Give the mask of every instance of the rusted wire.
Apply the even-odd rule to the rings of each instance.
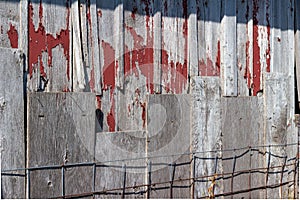
[[[164,182],[159,182],[153,183],[150,185],[146,184],[142,184],[133,186],[128,186],[124,188],[123,187],[104,190],[100,191],[83,193],[77,194],[73,194],[61,196],[53,197],[52,199],[70,198],[74,198],[87,197],[95,195],[103,195],[110,194],[110,192],[126,190],[136,188],[149,187],[159,185],[169,184],[171,182],[169,181],[162,181]],[[274,188],[290,183],[294,183],[294,180],[290,181],[289,181],[278,184],[266,185],[243,190],[236,191],[232,191],[227,193],[217,194],[213,195],[216,197],[233,195],[241,193],[249,192],[253,190],[259,189]],[[204,176],[195,177],[196,181],[198,179],[202,179],[212,177],[223,177],[226,175],[230,175],[233,173],[231,172],[227,172],[229,173],[215,174]],[[234,174],[249,173],[253,172],[260,170],[266,170],[267,168],[254,168],[256,169],[251,169],[245,170],[235,171]],[[190,178],[178,179],[174,179],[172,183],[179,182],[189,181],[193,179],[193,177]],[[282,169],[283,165],[278,165],[280,166],[273,166],[269,167],[269,169],[275,169],[280,168]],[[285,167],[292,166],[294,166],[294,163],[290,164],[286,164]],[[141,193],[146,193],[146,191],[141,191],[143,192],[138,192]],[[208,196],[204,196],[203,198],[208,198]],[[115,193],[118,194],[122,194],[121,192],[119,193]],[[281,172],[282,170],[281,170],[277,172]]]

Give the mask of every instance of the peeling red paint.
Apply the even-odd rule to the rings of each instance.
[[[220,58],[221,55],[219,54],[221,53],[220,46],[220,41],[218,41],[217,46],[217,54],[214,63],[212,59],[211,59],[209,55],[206,56],[206,60],[202,59],[198,61],[198,67],[199,75],[202,76],[220,76],[220,67],[221,63]]]
[[[260,56],[259,37],[259,29],[257,16],[258,10],[258,0],[254,0],[253,3],[253,81],[252,85],[253,91],[253,95],[256,96],[258,92],[259,90],[260,92],[261,77],[260,79],[261,73],[261,67]]]
[[[135,16],[137,12],[138,11],[136,6],[134,6],[132,11],[131,16],[135,21],[136,17],[137,16]]]
[[[60,33],[55,35],[55,36],[49,33],[47,33],[43,24],[43,7],[41,2],[39,8],[39,24],[36,30],[33,21],[33,6],[31,2],[29,5],[29,33],[29,56],[28,60],[29,64],[29,72],[30,78],[32,77],[34,66],[38,64],[39,57],[43,57],[42,56],[43,51],[48,53],[48,66],[52,68],[52,49],[59,45],[64,49],[64,55],[67,61],[66,71],[68,80],[70,80],[70,69],[69,48],[70,41],[69,32],[69,19],[70,11],[68,5],[66,5],[67,11],[67,17],[66,19],[67,25],[65,29],[61,29]]]
[[[101,9],[97,9],[97,15],[100,17],[102,17],[102,13]]]
[[[10,43],[12,48],[18,48],[18,33],[15,27],[15,25],[14,27],[11,23],[10,25],[10,28],[7,33],[8,35],[8,39],[9,37]],[[1,32],[2,30],[2,25],[1,27]]]
[[[246,43],[246,65],[245,69],[244,78],[246,79],[248,88],[250,89],[251,85],[251,80],[250,65],[250,54],[249,49],[250,43],[249,39]],[[247,28],[248,30],[248,25]]]
[[[90,45],[91,53],[90,51],[91,57],[91,66],[90,77],[89,84],[91,91],[95,92],[94,91],[95,87],[95,68],[94,53],[96,52],[93,52],[94,50],[93,46],[95,45],[93,39],[93,34],[92,36],[93,29],[92,25],[91,16],[90,5],[88,1],[88,7],[86,16],[87,18],[89,29],[89,37]]]
[[[142,109],[142,116],[143,124],[143,128],[145,128],[146,122],[146,102],[142,103],[140,103],[140,105]]]
[[[113,92],[114,94],[115,84],[115,78],[116,74],[115,65],[115,51],[112,46],[108,43],[102,40],[101,45],[103,49],[104,55],[104,62],[103,81],[103,90],[107,90],[110,89],[110,98],[111,106],[109,114],[108,112],[106,117],[107,119],[107,124],[111,132],[115,131],[115,102]]]
[[[101,96],[100,95],[96,95],[96,107],[97,109],[101,109],[102,106],[101,101]]]

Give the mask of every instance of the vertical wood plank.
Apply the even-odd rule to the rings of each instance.
[[[192,147],[193,152],[201,152],[206,151],[221,150],[221,109],[220,104],[221,100],[220,77],[193,77],[191,81],[191,94],[192,98],[191,111],[192,111],[191,120]],[[221,155],[211,152],[203,154],[195,154],[196,157],[201,157],[210,158],[210,160],[204,160],[199,158],[195,160],[196,169],[195,173],[195,177],[208,176],[213,176],[215,172],[215,156],[219,156],[221,159]],[[195,182],[194,197],[197,198],[208,196],[208,189],[211,183],[208,178],[202,178]],[[217,181],[215,190],[215,194],[221,194],[223,191],[223,185],[222,181]],[[219,159],[216,173],[222,173],[221,163]]]
[[[154,30],[153,35],[154,39],[153,43],[154,53],[154,66],[153,64],[154,70],[153,80],[154,88],[154,92],[157,93],[161,93],[161,88],[162,84],[161,80],[162,76],[162,68],[161,64],[162,54],[162,11],[163,7],[162,2],[161,0],[154,0],[153,6],[154,11],[153,22],[154,22],[153,29]]]
[[[198,27],[197,20],[197,1],[195,0],[191,0],[189,1],[188,2],[188,37],[188,59],[189,75],[190,77],[199,75],[198,74],[198,41],[197,37],[198,31],[197,25]]]
[[[102,164],[97,166],[96,177],[96,191],[101,191],[119,188],[119,190],[107,192],[107,194],[96,196],[98,198],[121,198],[121,195],[123,187],[123,179],[122,166],[126,163],[126,179],[125,183],[126,187],[133,187],[125,190],[125,198],[141,198],[146,197],[142,191],[145,191],[146,187],[141,187],[138,185],[143,185],[145,182],[146,160],[136,158],[145,158],[146,156],[145,152],[146,134],[144,131],[127,131],[125,132],[101,133],[97,133],[96,137],[95,158],[97,162]]]
[[[238,0],[240,1],[237,1],[237,34],[237,56],[238,78],[238,96],[249,96],[249,88],[248,83],[250,79],[249,62],[249,53],[248,51],[250,43],[248,33],[248,29],[252,28],[248,26],[248,24],[251,18],[249,8],[248,1]]]
[[[25,166],[24,125],[24,107],[23,84],[23,54],[17,50],[15,50],[4,48],[0,48],[0,60],[1,64],[0,71],[1,76],[0,83],[0,124],[1,146],[2,155],[1,160],[1,169],[6,170],[20,168],[24,168]],[[15,171],[13,172],[9,172],[5,175],[1,176],[2,182],[2,189],[1,198],[25,198],[25,178],[24,171]]]
[[[72,54],[73,60],[72,58],[73,78],[73,83],[72,87],[74,92],[79,92],[84,91],[85,88],[87,83],[86,82],[84,72],[83,57],[82,46],[81,33],[80,14],[79,5],[80,7],[78,0],[72,0],[71,7],[72,28],[72,41],[73,45]]]
[[[59,165],[83,162],[91,162],[94,160],[95,124],[95,108],[94,103],[95,99],[95,95],[91,93],[29,93],[28,100],[28,136],[27,140],[28,152],[28,158],[27,163],[28,167]],[[61,169],[51,169],[47,170],[39,170],[31,171],[30,177],[31,181],[30,190],[30,198],[48,198],[57,196],[61,196],[62,185],[61,180]],[[88,192],[92,191],[92,167],[71,167],[65,169],[65,186],[64,190],[66,195]]]
[[[28,34],[29,38],[28,45],[29,52],[28,53],[28,87],[29,91],[70,91],[71,79],[72,71],[70,63],[70,7],[69,3],[63,2],[58,2],[49,0],[45,0],[38,3],[34,2],[29,2],[28,16]]]
[[[297,137],[295,129],[290,116],[290,93],[294,92],[288,89],[289,81],[288,82],[289,77],[282,73],[274,73],[266,76],[265,85],[265,98],[264,102],[265,106],[266,128],[265,126],[266,134],[266,143],[273,144],[288,144],[297,141]],[[270,166],[279,166],[284,164],[284,160],[283,157],[286,156],[290,158],[296,157],[297,147],[295,146],[281,147],[274,147],[270,148],[271,153],[275,155],[282,156],[280,157],[271,156]],[[293,196],[294,194],[293,188],[283,187],[275,187],[277,188],[267,190],[267,197],[270,198],[280,197],[281,198],[287,198]],[[269,174],[269,184],[279,184],[281,180],[281,173]],[[284,172],[284,177],[283,181],[293,180],[293,177]],[[269,172],[276,171],[281,170],[279,169],[274,169]]]
[[[121,88],[122,89],[123,88],[124,80],[124,32],[124,4],[123,0],[115,0],[116,7],[114,13],[114,29],[117,34],[116,36],[115,34],[115,44],[116,72],[117,81],[116,82],[117,87]]]
[[[237,96],[237,76],[236,53],[236,0],[231,0],[223,2],[224,8],[224,16],[221,22],[222,31],[221,50],[221,63],[222,83],[222,92],[223,96]]]
[[[190,155],[181,155],[190,152],[190,126],[189,128],[190,120],[190,95],[182,95],[162,94],[160,95],[149,95],[147,105],[147,156],[152,163],[152,174],[151,179],[152,183],[167,182],[167,183],[153,185],[153,190],[150,194],[151,198],[171,198],[170,189],[170,183],[169,164],[175,163],[179,165],[176,166],[174,179],[177,180],[190,178]],[[174,182],[173,194],[173,198],[190,198],[190,180],[184,181]]]
[[[240,97],[236,98],[222,98],[222,144],[224,149],[234,149],[243,147],[264,145],[264,141],[262,129],[263,129],[263,99],[260,97]],[[234,158],[236,155],[235,166],[235,172],[251,169],[262,168],[263,166],[264,157],[256,152],[253,153],[252,162],[250,162],[249,152],[244,155],[242,154],[248,150],[246,149],[242,150],[230,151],[223,152],[223,165],[224,173],[233,173],[233,168]],[[232,188],[233,192],[247,189],[253,187],[257,187],[264,186],[264,178],[260,173],[256,172],[249,174],[248,172],[235,175],[233,179],[231,174],[224,176],[224,193],[231,192]],[[228,198],[251,198],[260,198],[264,198],[263,191],[254,191],[247,193],[241,193],[226,197]],[[233,180],[233,189],[231,186]],[[253,109],[254,106],[257,109]]]
[[[20,29],[20,23],[22,19],[20,16],[21,13],[19,11],[20,7],[20,3],[16,1],[5,0],[0,2],[0,25],[1,29],[0,34],[0,47],[11,48],[19,48],[20,41],[20,36],[22,29]]]

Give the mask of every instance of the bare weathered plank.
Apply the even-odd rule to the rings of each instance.
[[[222,114],[222,144],[224,149],[233,149],[250,146],[258,146],[264,144],[263,127],[263,99],[260,97],[240,97],[236,98],[221,98]],[[254,152],[250,162],[250,151],[244,150],[229,151],[225,151],[222,156],[224,173],[230,173],[235,172],[263,167],[263,156],[259,157],[257,152]],[[246,172],[232,178],[231,174],[224,176],[224,193],[233,192],[250,188],[264,186],[264,177],[256,172],[250,174]],[[233,198],[264,198],[263,190],[246,193],[242,193],[226,197]]]
[[[6,170],[25,167],[25,152],[24,137],[25,133],[24,128],[24,107],[23,84],[23,54],[17,50],[13,50],[4,48],[0,48],[0,64],[1,62],[0,72],[1,76],[0,81],[0,130],[2,155],[1,169]],[[25,184],[24,171],[14,171],[2,176],[2,189],[1,198],[25,198]]]
[[[28,131],[27,146],[28,158],[27,163],[28,167],[59,165],[70,163],[92,162],[94,158],[95,126],[95,95],[91,93],[29,93],[28,98]],[[47,198],[55,196],[60,196],[62,192],[61,169],[51,169],[47,170],[39,170],[31,171],[30,176],[30,192],[29,196],[32,198]],[[65,168],[65,180],[64,191],[66,195],[87,192],[91,192],[92,188],[92,167],[83,167]]]
[[[187,1],[164,0],[162,3],[163,4],[162,13],[162,55],[161,59],[162,65],[162,93],[179,94],[187,93],[188,79],[188,6]]]
[[[221,22],[222,35],[221,44],[221,62],[222,88],[222,92],[223,96],[237,96],[237,75],[236,52],[236,0],[229,0],[224,2],[224,16]]]
[[[297,132],[292,121],[290,108],[290,96],[293,96],[293,90],[288,90],[289,78],[284,74],[278,73],[274,74],[266,75],[265,84],[265,111],[266,123],[265,127],[266,133],[266,144],[289,144],[294,143],[297,139]],[[289,146],[285,147],[284,146],[280,147],[273,147],[266,149],[274,155],[280,156],[281,157],[271,156],[270,161],[266,160],[266,163],[269,163],[269,166],[279,166],[284,165],[284,157],[293,158],[296,156],[297,148],[296,146]],[[284,198],[293,197],[294,194],[293,187],[283,187],[285,186],[267,190],[267,198]],[[281,184],[281,173],[270,173],[268,180],[268,184]],[[293,174],[287,174],[287,171],[284,175],[283,182],[293,180]],[[277,172],[281,170],[281,168],[276,168],[269,171],[271,172]],[[285,169],[293,169],[288,167]]]
[[[96,176],[96,191],[101,191],[114,189],[118,190],[109,191],[105,194],[96,197],[101,198],[121,198],[124,185],[124,167],[126,164],[126,174],[125,187],[131,187],[133,188],[126,189],[124,197],[129,198],[143,198],[144,196],[145,186],[141,187],[138,185],[144,185],[145,181],[146,163],[145,154],[146,148],[146,133],[143,131],[129,131],[125,132],[103,133],[97,133],[96,139],[95,156],[96,162],[101,164],[97,165]]]
[[[153,175],[151,179],[152,183],[169,181],[170,179],[169,170],[167,165],[173,163],[187,163],[183,165],[175,167],[175,179],[185,179],[190,177],[190,155],[182,156],[180,154],[189,153],[190,151],[190,95],[175,95],[165,94],[163,95],[149,95],[147,105],[147,155],[152,163],[165,163],[161,165],[153,165],[152,168]],[[190,192],[189,181],[181,181],[173,184],[181,187],[173,188],[173,198],[186,198],[190,197]],[[161,185],[157,185],[153,186],[153,190],[150,194],[151,198],[171,198],[169,184],[165,184]],[[162,189],[158,189],[164,186],[168,188]],[[155,157],[160,156],[162,157]]]
[[[247,24],[249,23],[249,22],[252,17],[249,15],[253,12],[251,12],[250,7],[248,3],[250,1],[239,0],[237,3],[236,7],[237,11],[237,33],[236,37],[237,41],[237,56],[238,78],[238,95],[241,96],[249,96],[250,77],[249,64],[250,58],[249,56],[253,54],[249,52],[250,43],[252,40],[252,35],[250,38],[249,36],[250,31],[248,30],[253,28]],[[252,2],[250,5],[251,5],[252,8]]]
[[[71,8],[72,28],[72,41],[73,45],[72,54],[73,82],[72,87],[74,92],[79,92],[84,91],[85,88],[87,83],[86,83],[84,71],[82,47],[81,34],[80,13],[79,8],[79,4],[78,0],[72,0],[71,4]]]
[[[192,116],[191,120],[192,148],[193,152],[200,152],[216,150],[221,150],[221,107],[220,102],[221,100],[220,77],[193,77],[191,81],[191,88],[192,102],[191,106]],[[195,160],[195,177],[198,177],[210,175],[212,176],[216,173],[222,173],[221,160],[216,164],[215,158],[217,155],[220,159],[222,156],[213,152],[203,154],[195,154],[195,156],[199,158]],[[208,189],[211,183],[207,178],[201,178],[195,183],[194,190],[194,198],[208,197],[209,195]],[[214,194],[219,194],[223,192],[223,186],[221,181],[217,181]],[[204,157],[211,158],[206,160],[200,159]]]

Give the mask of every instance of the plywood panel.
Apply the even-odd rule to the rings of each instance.
[[[133,188],[126,189],[124,197],[129,198],[143,198],[144,196],[145,187],[138,187],[145,184],[146,160],[145,158],[146,154],[146,133],[142,131],[128,131],[126,132],[102,133],[97,133],[96,139],[95,156],[96,161],[98,164],[96,174],[96,191],[102,191],[116,189],[116,190],[109,191],[105,194],[96,197],[101,198],[121,198],[124,185],[124,170],[123,166],[126,165],[126,175],[125,186]]]
[[[27,163],[28,167],[69,164],[83,162],[92,162],[94,158],[95,126],[95,106],[94,102],[95,98],[94,94],[88,93],[29,93],[28,100],[28,136],[27,140],[28,152],[28,158]],[[62,193],[61,176],[60,169],[52,169],[48,170],[36,170],[31,172],[30,177],[30,198],[47,198],[55,196],[60,196]],[[92,191],[92,170],[87,166],[82,168],[67,168],[65,174],[65,194],[88,192]]]
[[[263,99],[256,97],[239,97],[237,98],[222,98],[221,102],[222,110],[222,144],[224,149],[234,149],[243,147],[264,145],[263,130]],[[254,168],[263,167],[263,157],[258,157],[256,153],[252,157],[252,163],[250,160],[250,152],[247,152],[247,154],[243,155],[247,149],[246,150],[228,151],[223,152],[223,165],[224,173],[233,173],[234,164],[235,162],[235,167],[234,171],[248,170],[250,168]],[[224,179],[224,192],[232,192],[250,188],[251,187],[264,186],[263,176],[256,176],[256,174],[250,174],[247,172],[233,178],[231,175],[226,175]],[[264,198],[263,191],[255,191],[250,193],[243,193],[227,197],[231,198],[251,198],[260,198]],[[233,180],[233,187],[231,185]],[[251,183],[255,180],[254,184]],[[237,159],[234,159],[235,155]]]
[[[217,150],[221,150],[221,101],[220,77],[193,77],[191,81],[191,89],[192,101],[191,105],[192,115],[191,121],[192,147],[193,152],[200,152]],[[200,177],[210,175],[212,176],[216,173],[222,173],[221,163],[219,159],[216,167],[215,156],[221,157],[222,156],[213,152],[202,154],[194,154],[198,157],[195,161],[195,177]],[[196,181],[194,188],[194,197],[197,198],[209,196],[208,189],[211,183],[208,178],[201,178]],[[214,193],[219,195],[223,190],[221,181],[217,181]],[[200,159],[202,158],[210,158],[208,159]]]
[[[175,179],[190,179],[190,155],[182,156],[180,154],[189,153],[190,151],[190,95],[173,95],[165,94],[163,95],[149,95],[147,105],[148,105],[147,110],[147,155],[153,164],[158,163],[165,163],[161,165],[153,165],[152,168],[153,175],[151,179],[152,183],[169,181],[170,179],[169,170],[167,166],[168,164],[177,163],[187,163],[176,167]],[[190,197],[190,193],[189,180],[185,181],[179,182],[173,184],[181,187],[174,188],[173,195],[174,198],[186,198]],[[164,184],[162,185],[157,185],[153,186],[153,190],[150,194],[151,198],[162,198],[160,197],[170,198],[171,196],[169,184]],[[162,187],[164,189],[158,189]]]
[[[25,152],[24,137],[25,133],[24,126],[24,107],[23,84],[23,58],[22,53],[17,50],[8,49],[4,48],[0,48],[0,64],[1,62],[0,72],[1,76],[0,81],[0,124],[1,146],[2,155],[1,156],[1,169],[6,170],[25,167]],[[1,198],[25,198],[25,178],[24,171],[14,171],[12,172],[8,172],[2,176],[2,189]]]

